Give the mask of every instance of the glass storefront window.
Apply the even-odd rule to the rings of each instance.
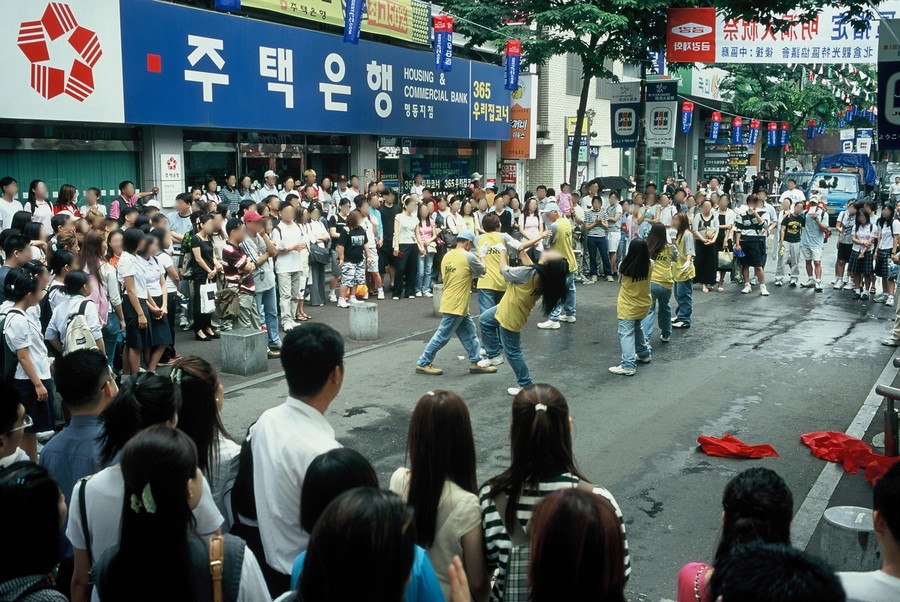
[[[470,182],[469,176],[477,170],[481,143],[474,141],[432,140],[397,138],[379,138],[378,176],[387,186],[397,187],[404,192],[409,192],[416,173],[422,173],[424,185],[429,188],[436,194],[445,194],[456,193],[466,188]]]

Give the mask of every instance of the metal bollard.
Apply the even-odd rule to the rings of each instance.
[[[884,412],[884,452],[885,456],[892,457],[898,456],[898,427],[900,427],[900,414],[895,406],[895,402],[900,399],[900,389],[895,388],[884,385],[878,385],[875,392],[885,398],[886,406]]]

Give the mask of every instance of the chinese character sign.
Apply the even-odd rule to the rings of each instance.
[[[759,133],[760,125],[761,125],[760,120],[756,119],[751,119],[750,124],[748,145],[752,147],[756,145]]]
[[[681,120],[681,133],[686,134],[690,132],[691,128],[694,108],[694,103],[692,102],[686,101],[682,103]]]
[[[143,27],[129,30],[123,58],[125,97],[125,122],[131,123],[238,129],[504,140],[509,136],[509,95],[503,91],[503,68],[460,59],[454,72],[436,71],[431,53],[361,40],[356,44],[344,44],[339,36],[250,19],[235,19],[228,15],[169,3],[143,1],[121,3],[122,23],[142,23]],[[161,89],[165,91],[166,102],[159,102]]]
[[[452,41],[453,27],[453,17],[448,15],[439,15],[434,17],[434,41],[435,65],[445,72],[450,72],[452,67],[452,59],[453,45]]]
[[[877,79],[878,83],[878,103],[877,112],[878,134],[878,151],[895,150],[900,149],[900,45],[896,41],[900,36],[900,18],[881,21],[879,40],[878,65]]]
[[[767,129],[767,145],[770,147],[774,147],[778,145],[778,125],[773,122],[768,124]]]
[[[616,148],[633,148],[637,145],[640,107],[640,93],[641,89],[639,80],[630,82],[611,82],[610,108],[611,124],[611,147]]]
[[[737,145],[742,144],[743,124],[743,118],[738,116],[732,118],[732,144]]]
[[[646,85],[647,92],[645,130],[645,136],[647,147],[674,148],[677,104],[677,90],[678,80],[649,80]]]
[[[721,112],[715,110],[712,114],[711,118],[708,141],[712,142],[716,142],[718,139],[720,131],[722,117]]]
[[[670,8],[667,12],[666,25],[668,29],[666,33],[666,57],[670,62],[679,63],[695,62],[712,63],[716,60],[715,44],[716,40],[716,8]]]
[[[788,122],[781,122],[781,129],[780,146],[786,147],[789,143],[789,129],[790,127]]]
[[[518,86],[520,60],[521,58],[521,42],[517,40],[509,40],[506,44],[506,55],[505,88],[510,91],[515,90]]]

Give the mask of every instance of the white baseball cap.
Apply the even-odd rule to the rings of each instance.
[[[277,173],[272,170],[267,170],[264,174],[264,179],[273,178],[277,178]]]

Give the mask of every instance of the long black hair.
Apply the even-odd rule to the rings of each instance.
[[[538,263],[533,266],[540,278],[540,288],[542,296],[542,310],[545,315],[549,315],[560,302],[565,302],[568,297],[568,289],[566,281],[569,271],[568,261],[564,256],[544,263]]]
[[[133,378],[124,381],[117,394],[110,402],[101,415],[103,430],[98,439],[101,445],[101,460],[103,464],[110,464],[117,454],[134,435],[146,427],[167,422],[175,418],[181,406],[181,391],[169,378],[148,372],[144,372]]]
[[[635,281],[639,281],[647,279],[650,273],[651,263],[648,245],[644,240],[638,239],[634,239],[629,245],[628,251],[619,269],[619,273],[623,276],[628,277]]]
[[[124,481],[124,493],[121,530],[118,549],[99,581],[99,591],[103,599],[115,600],[154,601],[160,600],[189,602],[193,597],[190,574],[193,568],[189,556],[188,539],[194,520],[188,499],[186,483],[197,476],[197,451],[191,439],[179,430],[157,425],[140,432],[127,443],[122,451],[121,468]]]
[[[39,184],[44,183],[43,180],[37,179],[31,181],[28,192],[27,199],[27,203],[30,207],[30,211],[33,216],[36,209],[36,196],[34,190]],[[46,199],[44,199],[46,203]]]
[[[197,447],[200,470],[208,475],[210,469],[218,464],[220,436],[231,439],[222,422],[218,410],[216,397],[219,384],[217,372],[209,362],[197,356],[188,356],[179,360],[173,367],[170,378],[180,387],[182,400],[179,416],[178,428],[190,436]]]
[[[781,477],[770,469],[756,467],[744,471],[736,476],[727,484],[723,494],[722,504],[724,513],[722,533],[715,555],[715,564],[725,559],[736,546],[756,542],[790,544],[790,527],[793,509],[793,501],[792,492]]]
[[[895,217],[895,207],[891,204],[885,203],[882,208],[882,214],[878,218],[876,223],[878,228],[883,228],[886,224],[892,231],[893,236],[893,221]],[[886,219],[883,215],[884,210],[889,210],[890,214]]]
[[[659,257],[662,251],[666,249],[669,245],[666,226],[660,223],[656,223],[652,225],[646,240],[649,256],[655,260]]]
[[[379,485],[377,474],[369,461],[357,451],[349,448],[337,448],[317,456],[310,464],[304,477],[300,503],[300,524],[302,529],[308,533],[312,533],[316,524],[327,506],[341,494],[354,488],[363,487],[377,489]]]
[[[46,575],[58,564],[60,555],[59,538],[60,517],[59,506],[61,494],[59,487],[44,467],[29,461],[19,461],[0,471],[0,513],[7,518],[4,522],[4,538],[7,544],[0,547],[0,583],[14,578],[35,575]]]

